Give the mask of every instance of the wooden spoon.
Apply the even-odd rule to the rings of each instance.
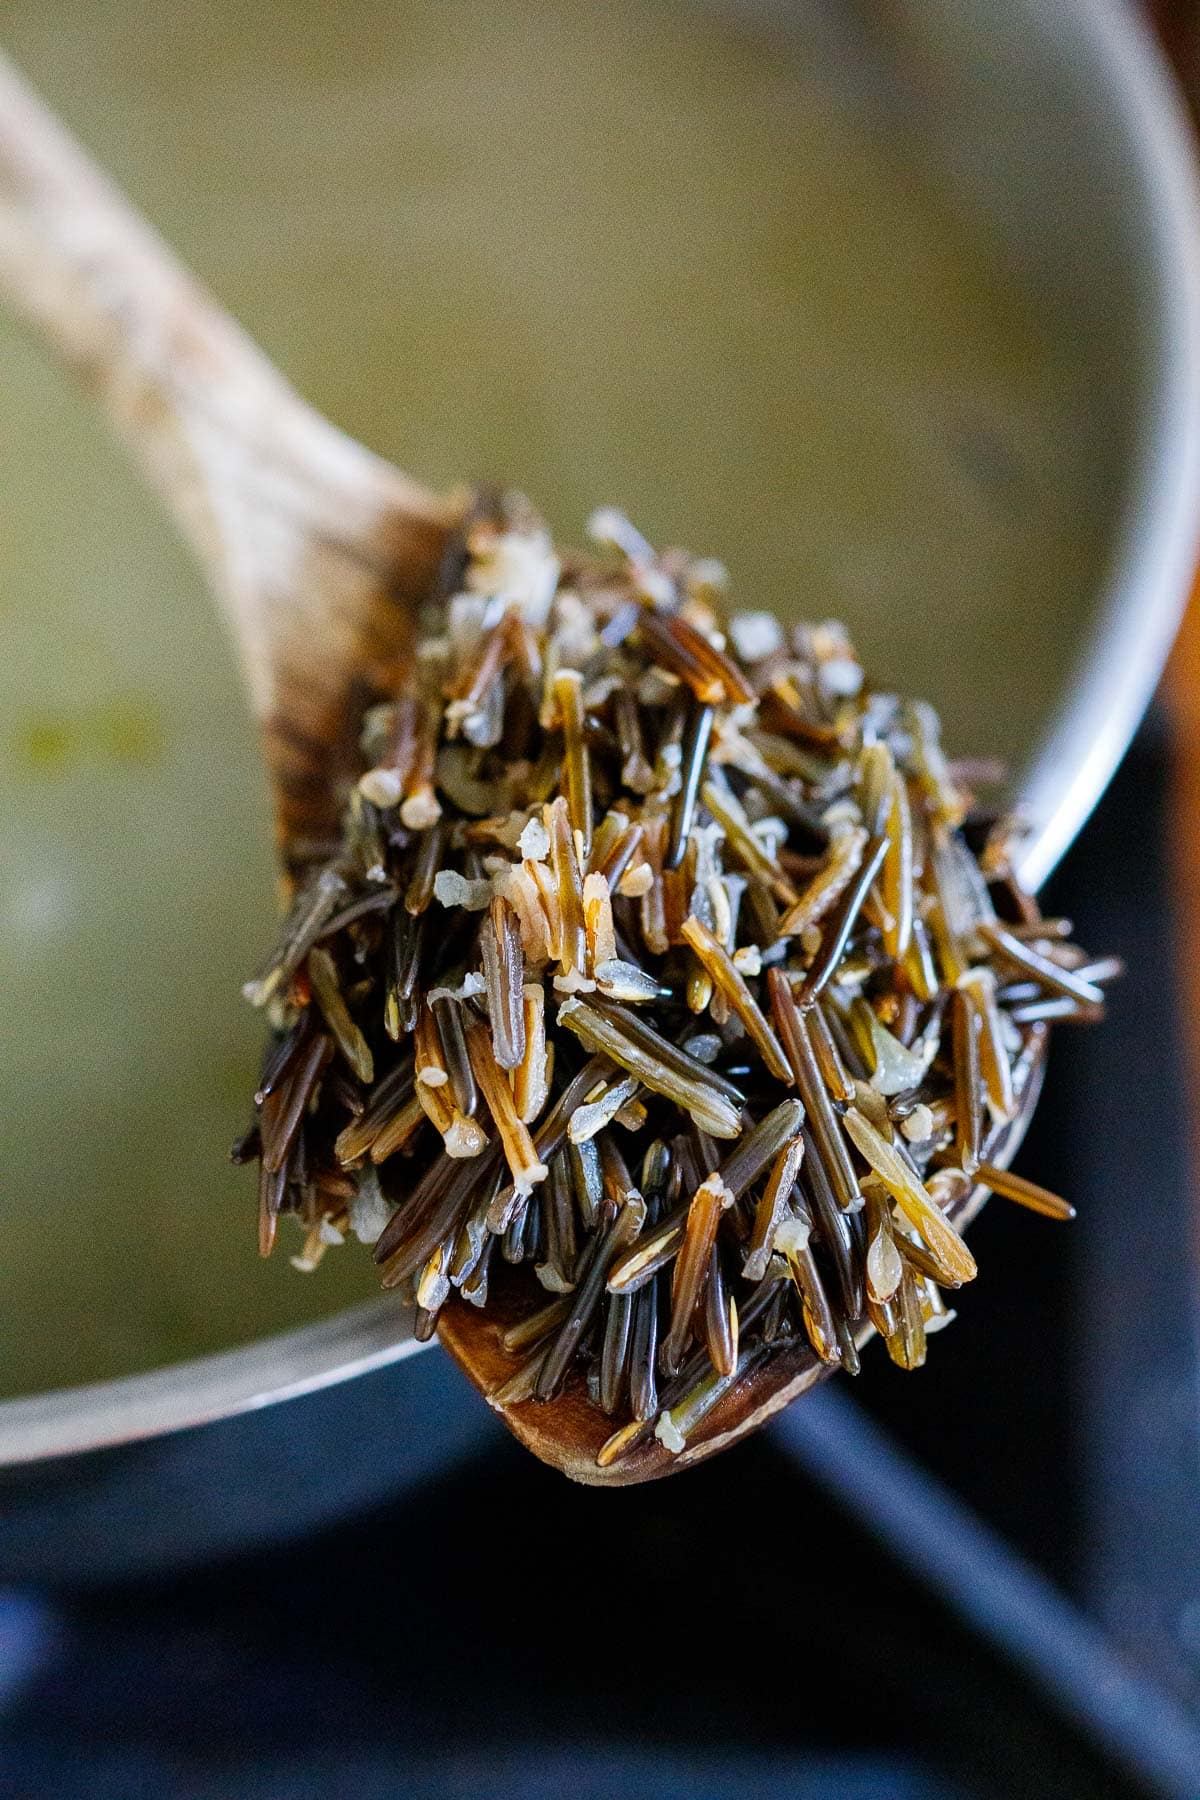
[[[354,738],[365,677],[403,652],[419,602],[432,587],[464,502],[440,499],[350,438],[306,405],[83,152],[14,71],[0,57],[0,289],[91,390],[191,544],[234,632],[277,805],[277,846],[285,871],[291,846],[336,829],[343,754]],[[739,1440],[833,1371],[793,1339],[735,1382],[677,1456],[653,1438],[607,1469],[594,1460],[612,1427],[575,1377],[555,1401],[499,1408],[514,1434],[542,1459],[582,1482],[623,1486],[675,1472]],[[504,1384],[518,1362],[501,1347],[502,1304],[483,1314],[454,1299],[439,1315],[440,1339],[486,1398]],[[1019,1114],[988,1148],[993,1163],[1007,1162],[1019,1143],[1041,1086],[1043,1034],[1035,1030]],[[986,1197],[978,1188],[956,1210],[957,1223],[967,1223]]]
[[[555,1399],[503,1405],[491,1398],[514,1374],[522,1359],[504,1351],[500,1335],[511,1320],[505,1313],[503,1294],[496,1298],[489,1287],[489,1305],[484,1313],[452,1296],[439,1313],[439,1338],[520,1441],[542,1459],[578,1482],[590,1485],[633,1485],[677,1472],[728,1447],[759,1428],[804,1393],[838,1371],[839,1365],[820,1362],[805,1339],[790,1339],[736,1380],[676,1454],[651,1436],[606,1468],[596,1463],[597,1452],[614,1431],[614,1422],[590,1401],[583,1377],[575,1373]],[[1040,1094],[1048,1033],[1043,1025],[1030,1029],[1016,1076],[1017,1110],[1013,1119],[993,1132],[986,1147],[986,1160],[995,1167],[1006,1167],[1021,1143]],[[948,1214],[961,1231],[973,1221],[988,1197],[988,1189],[976,1185]],[[855,1334],[860,1348],[875,1332],[866,1323]]]
[[[281,859],[300,838],[324,836],[337,826],[337,774],[364,674],[403,652],[416,605],[432,583],[461,503],[437,498],[311,409],[99,170],[9,64],[0,56],[0,289],[92,392],[185,535],[232,629],[257,719],[274,797]]]

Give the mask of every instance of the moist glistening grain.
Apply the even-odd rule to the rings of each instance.
[[[351,1235],[372,1246],[383,1283],[415,1304],[418,1337],[432,1335],[442,1307],[504,1301],[502,1343],[512,1368],[491,1399],[534,1406],[575,1382],[613,1422],[597,1461],[614,1464],[652,1433],[675,1452],[733,1383],[802,1333],[821,1362],[857,1372],[859,1344],[872,1326],[902,1368],[921,1366],[928,1336],[953,1319],[943,1294],[973,1279],[976,1265],[951,1217],[980,1185],[1055,1219],[1072,1216],[1065,1202],[992,1162],[1039,1069],[1049,1021],[1097,1019],[1115,961],[1091,961],[1015,881],[1013,827],[974,801],[971,766],[947,763],[932,708],[868,686],[844,628],[831,622],[785,630],[767,613],[724,611],[725,570],[679,551],[656,553],[620,513],[594,515],[592,554],[560,553],[526,502],[511,496],[478,502],[458,538],[406,664],[375,671],[340,841],[299,847],[293,903],[276,948],[244,991],[272,1023],[250,1128],[234,1155],[259,1162],[259,1244],[270,1254],[281,1214],[299,1220],[303,1271]]]

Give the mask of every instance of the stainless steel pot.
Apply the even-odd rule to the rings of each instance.
[[[871,0],[854,15],[880,67],[902,75],[930,149],[966,203],[984,213],[1039,296],[1086,337],[1095,382],[1108,385],[1113,556],[1073,656],[1071,675],[1019,787],[1033,824],[1024,873],[1038,885],[1078,831],[1122,754],[1149,700],[1179,618],[1194,565],[1200,478],[1200,228],[1190,147],[1171,82],[1133,13],[1113,0],[1015,0],[1005,8],[949,0]],[[486,1410],[437,1356],[416,1358],[404,1310],[380,1299],[321,1324],[137,1377],[0,1404],[0,1575],[92,1581],[206,1557],[292,1531],[413,1482],[491,1428]]]

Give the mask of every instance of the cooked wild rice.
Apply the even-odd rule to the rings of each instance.
[[[924,1362],[927,1336],[951,1319],[939,1289],[971,1280],[976,1264],[949,1216],[977,1183],[1055,1219],[1072,1216],[1066,1202],[992,1164],[1038,1062],[1048,1018],[1096,1018],[1115,962],[1091,963],[1015,883],[1007,823],[976,808],[943,755],[932,709],[868,687],[841,625],[783,628],[761,612],[720,620],[720,566],[653,550],[619,513],[596,514],[597,554],[562,558],[524,502],[512,497],[477,507],[410,666],[383,673],[362,732],[362,772],[346,806],[343,840],[326,863],[303,869],[278,946],[245,991],[273,1028],[240,1160],[260,1158],[260,1248],[271,1252],[280,1213],[296,1214],[305,1236],[294,1264],[308,1271],[349,1232],[372,1245],[384,1281],[416,1305],[418,1335],[431,1335],[441,1307],[506,1295],[501,1345],[512,1363],[494,1401],[536,1405],[576,1382],[614,1425],[598,1461],[615,1463],[651,1433],[676,1452],[735,1380],[803,1333],[820,1361],[857,1371],[857,1343],[872,1325],[904,1369]]]

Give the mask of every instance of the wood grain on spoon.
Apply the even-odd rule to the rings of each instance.
[[[673,1454],[653,1434],[619,1461],[607,1467],[598,1466],[596,1455],[617,1426],[590,1400],[582,1374],[574,1372],[556,1398],[497,1407],[517,1439],[541,1459],[583,1485],[633,1485],[673,1474],[724,1449],[765,1424],[772,1416],[837,1369],[818,1360],[805,1339],[792,1338],[746,1375],[737,1379],[679,1454]],[[499,1336],[511,1319],[491,1299],[485,1314],[454,1297],[439,1314],[439,1339],[486,1398],[510,1378],[522,1358],[504,1352]],[[860,1335],[865,1342],[872,1329],[864,1325]]]
[[[616,1425],[590,1400],[582,1373],[574,1372],[559,1395],[548,1401],[529,1400],[501,1407],[492,1397],[513,1375],[528,1352],[510,1354],[502,1347],[501,1334],[520,1314],[491,1296],[485,1313],[455,1297],[440,1311],[438,1338],[524,1446],[570,1478],[586,1485],[622,1486],[642,1483],[681,1471],[721,1451],[758,1430],[807,1391],[839,1371],[839,1365],[820,1362],[804,1338],[787,1339],[734,1382],[676,1455],[652,1435],[607,1468],[595,1459]],[[1015,1118],[995,1134],[987,1150],[991,1164],[1006,1168],[1019,1147],[1039,1098],[1045,1065],[1046,1033],[1040,1029],[1031,1040],[1031,1054]],[[978,1184],[947,1214],[960,1232],[970,1225],[988,1198],[988,1189]],[[855,1329],[855,1341],[861,1348],[875,1333],[866,1322]]]
[[[281,854],[298,837],[325,835],[336,826],[339,754],[364,672],[403,653],[414,610],[436,573],[458,505],[432,494],[331,424],[306,404],[94,164],[8,63],[0,56],[0,290],[91,392],[192,545],[235,636],[274,789]]]

